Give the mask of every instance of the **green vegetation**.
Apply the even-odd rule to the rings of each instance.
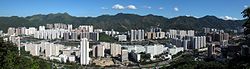
[[[242,25],[245,27],[246,27],[244,31],[244,34],[248,36],[247,38],[246,36],[246,39],[244,43],[244,44],[248,44],[246,45],[250,46],[250,7],[246,8],[246,9],[242,11],[243,17],[247,19],[246,20],[244,24]]]
[[[49,69],[51,68],[51,64],[46,62],[46,61],[37,57],[33,57],[29,55],[27,55],[27,52],[26,52],[21,51],[23,52],[21,53],[25,55],[19,55],[18,52],[18,48],[14,45],[12,43],[3,41],[3,40],[4,39],[0,38],[0,67],[4,69],[24,69],[22,68],[27,69]]]
[[[107,35],[104,33],[100,33],[99,36],[99,41],[104,42],[116,42],[116,40],[112,37],[108,35]]]
[[[167,68],[168,69],[175,69],[173,68],[178,69],[227,69],[226,66],[221,63],[213,61],[208,62],[202,61],[195,61],[193,56],[191,55],[182,55],[181,58],[177,59],[177,61],[174,61],[170,63],[172,65],[165,67],[163,67],[163,69]]]
[[[103,15],[96,17],[78,17],[72,16],[66,13],[56,13],[58,14],[54,14],[42,15],[41,14],[25,17],[19,17],[15,16],[9,17],[0,17],[0,29],[4,30],[5,32],[7,29],[7,27],[18,27],[27,26],[25,27],[33,26],[37,27],[37,26],[49,24],[54,23],[60,23],[71,24],[75,27],[80,26],[78,25],[88,24],[92,25],[96,28],[101,28],[105,30],[109,30],[113,29],[119,31],[127,31],[131,29],[144,29],[149,30],[150,25],[151,26],[158,26],[162,28],[164,30],[172,28],[177,29],[190,29],[201,30],[202,27],[208,27],[222,29],[236,29],[240,27],[243,23],[244,20],[234,20],[236,21],[230,20],[223,20],[218,18],[214,16],[207,16],[200,18],[181,16],[169,19],[161,16],[152,15],[152,14],[144,16],[142,16],[134,14],[127,14],[121,13],[114,15]]]

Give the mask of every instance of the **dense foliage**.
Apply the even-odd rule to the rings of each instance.
[[[19,17],[15,16],[9,17],[0,17],[0,29],[6,31],[7,27],[11,27],[11,26],[15,27],[26,26],[34,26],[45,25],[51,23],[60,23],[73,24],[75,27],[81,25],[85,24],[89,24],[94,25],[95,28],[101,28],[105,30],[109,30],[113,29],[119,31],[127,31],[130,29],[148,29],[152,26],[159,26],[165,30],[166,29],[174,28],[177,29],[194,29],[198,30],[202,28],[203,27],[207,27],[223,29],[235,29],[239,28],[243,24],[243,20],[226,20],[220,19],[214,16],[206,16],[199,18],[185,16],[181,16],[173,18],[167,18],[150,14],[145,16],[142,16],[134,14],[127,14],[121,13],[114,15],[103,15],[96,17],[80,17],[70,16],[69,14],[65,13],[56,13],[58,14],[54,14],[42,15],[41,14],[25,17]]]
[[[18,50],[15,44],[14,46],[12,43],[3,41],[3,40],[4,39],[0,38],[0,68],[3,69],[47,69],[51,68],[51,64],[46,62],[46,61],[37,57],[33,57],[29,55],[28,56],[27,53],[28,52],[22,52],[22,54],[25,54],[27,55],[19,55],[18,52]]]
[[[161,68],[164,69],[249,69],[250,67],[250,60],[247,60],[250,58],[246,57],[240,57],[234,58],[230,60],[227,60],[227,62],[210,61],[199,61],[195,60],[194,56],[190,55],[182,55],[181,58],[177,59],[177,60],[170,63],[170,66],[165,66]]]
[[[250,7],[246,8],[246,9],[242,11],[243,17],[247,19],[246,20],[244,24],[243,25],[244,28],[245,26],[244,33],[247,37],[245,42],[243,42],[249,46],[250,46]]]
[[[116,42],[116,40],[112,37],[108,35],[107,35],[104,33],[100,33],[99,36],[100,34],[99,38],[100,40],[98,41],[105,42]]]

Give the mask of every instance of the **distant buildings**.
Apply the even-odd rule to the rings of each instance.
[[[178,30],[170,29],[167,35],[168,35],[168,38],[175,38],[182,39],[186,36],[194,36],[195,31],[193,30],[186,30],[188,31],[184,30]]]
[[[110,48],[110,53],[112,57],[117,57],[120,53],[121,55],[121,45],[119,44],[111,43]]]
[[[183,47],[177,47],[173,46],[175,47],[168,48],[168,51],[170,55],[174,55],[178,53],[179,52],[184,51]]]
[[[118,41],[127,41],[127,35],[118,35]]]
[[[190,42],[193,50],[194,49],[199,49],[207,47],[206,46],[206,37],[204,36],[193,36],[195,37],[191,37],[191,41]]]
[[[130,37],[131,41],[143,41],[144,40],[144,36],[145,36],[144,30],[131,30],[130,33]]]
[[[126,49],[122,49],[121,52],[121,60],[122,62],[130,60],[128,58],[128,50]]]
[[[104,57],[105,53],[105,51],[104,53],[105,47],[102,45],[93,45],[92,48],[93,56],[96,57]]]
[[[207,43],[206,38],[206,36],[195,36],[194,33],[195,33],[194,30],[186,30],[188,31],[182,30],[178,30],[170,29],[168,35],[168,36],[171,40],[171,43],[177,47],[182,47],[185,49],[183,50],[194,49],[198,49],[205,48],[206,46],[206,41]]]
[[[215,44],[211,44],[209,45],[208,46],[208,51],[207,49],[208,53],[208,57],[212,57],[213,55],[214,53],[215,55]]]
[[[8,30],[7,34],[10,35],[15,35],[15,28],[11,27],[9,27]]]
[[[26,43],[24,44],[25,48],[25,51],[30,51],[30,54],[34,56],[38,56],[43,53],[44,53],[46,57],[57,56],[60,54],[59,50],[62,50],[64,47],[64,45],[51,43],[47,42],[42,42],[38,43]]]
[[[151,31],[146,33],[147,39],[161,39],[165,38],[165,32],[163,32],[162,33],[161,28],[157,28],[159,27],[155,28],[151,28]]]
[[[94,32],[94,29],[92,25],[81,25],[78,27],[78,31],[79,30],[82,32]]]
[[[89,42],[87,38],[83,38],[82,40],[81,38],[80,47],[80,54],[81,52],[80,56],[81,54],[80,59],[80,64],[83,65],[88,65],[90,60],[89,53]]]

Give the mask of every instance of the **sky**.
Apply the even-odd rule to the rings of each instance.
[[[0,0],[0,16],[22,16],[22,17],[35,15],[36,14],[62,13],[66,12],[70,14],[71,15],[81,17],[86,16],[90,16],[94,17],[106,14],[114,15],[118,13],[129,13],[133,14],[146,15],[151,14],[163,16],[169,18],[180,16],[187,16],[202,17],[208,15],[212,15],[216,16],[220,18],[229,19],[233,20],[242,19],[241,11],[245,8],[249,6],[250,6],[250,0]]]

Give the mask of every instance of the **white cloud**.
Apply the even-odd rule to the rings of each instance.
[[[112,6],[112,8],[117,10],[121,10],[125,9],[125,7],[119,4],[115,4],[117,5]]]
[[[219,17],[225,20],[239,20],[236,18],[228,16],[223,16],[225,17]]]
[[[130,9],[138,9],[133,5],[128,5],[127,8]]]
[[[174,11],[179,11],[179,8],[178,7],[174,7]]]
[[[160,11],[161,10],[165,9],[163,7],[159,7]]]
[[[149,9],[153,8],[150,6],[144,6],[144,8]]]
[[[105,10],[109,8],[103,7],[101,7],[101,9]]]
[[[245,5],[244,4],[244,8],[247,8],[249,6]]]
[[[192,15],[186,15],[184,16],[191,17],[200,18],[200,17]]]

